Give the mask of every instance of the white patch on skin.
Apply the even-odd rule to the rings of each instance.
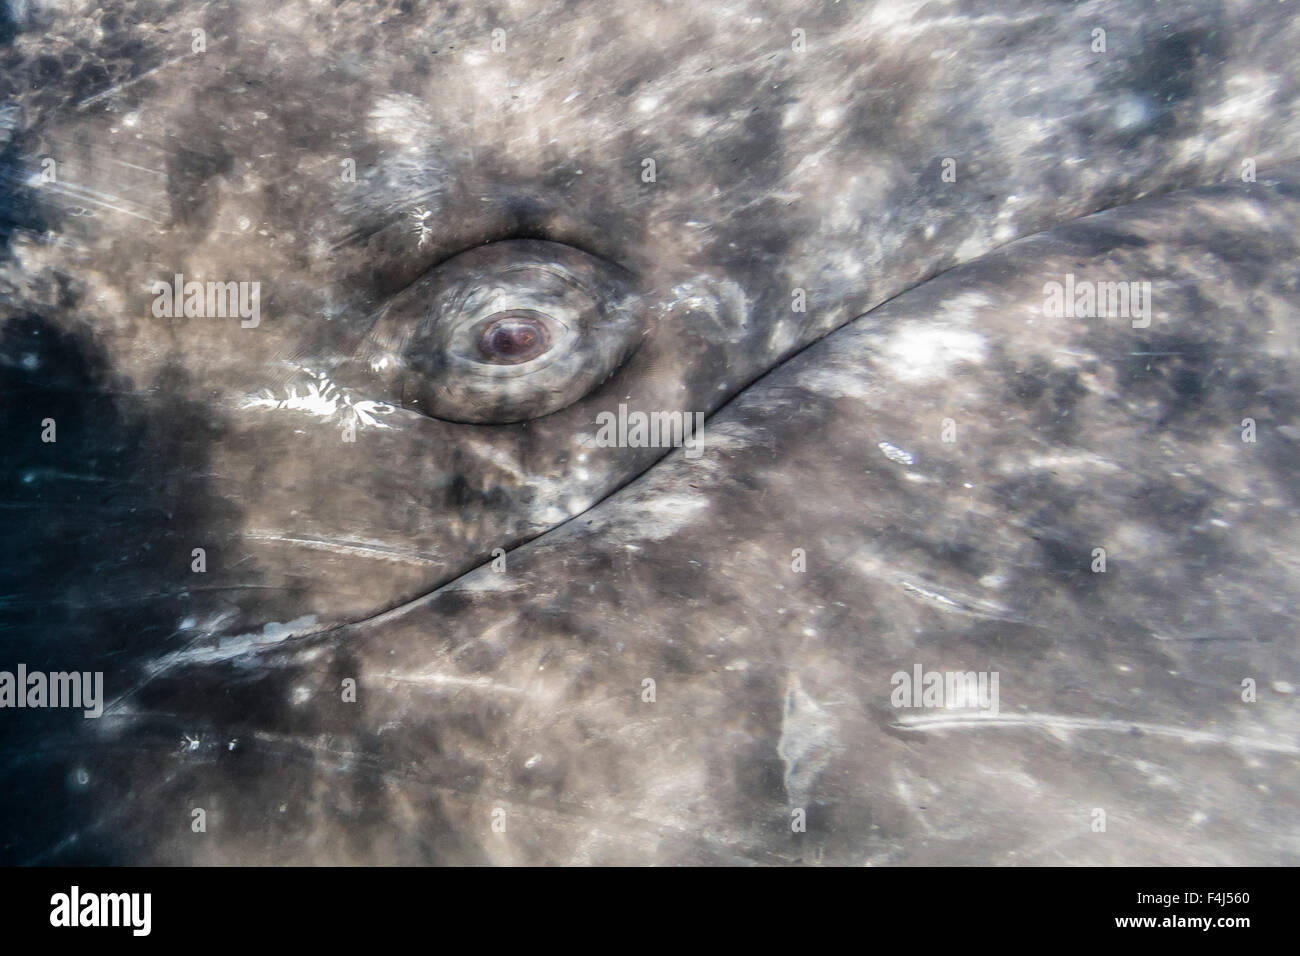
[[[965,263],[980,257],[989,251],[994,244],[988,235],[981,230],[977,234],[969,236],[961,241],[955,250],[954,257],[957,264]]]
[[[571,497],[566,503],[569,517],[581,514],[588,510],[594,503],[591,499]]]
[[[1029,791],[1035,793],[1039,792],[1041,788],[1037,780],[1028,774],[1018,770],[997,770],[982,766],[977,769],[982,775],[995,776],[1015,783]]]
[[[1113,117],[1118,128],[1122,130],[1143,124],[1149,120],[1151,113],[1150,108],[1144,100],[1137,96],[1130,95],[1121,98],[1113,110]]]
[[[1056,471],[1069,470],[1094,470],[1112,473],[1122,471],[1121,467],[1115,463],[1085,451],[1071,454],[1058,454],[1031,456],[1026,460],[1027,469]]]
[[[368,131],[373,137],[397,146],[424,147],[428,145],[428,111],[417,98],[407,95],[389,95],[379,98],[369,115],[367,125]]]
[[[1240,128],[1244,118],[1248,117],[1258,122],[1266,122],[1272,116],[1274,96],[1277,89],[1277,76],[1258,72],[1247,73],[1235,72],[1225,80],[1227,95],[1222,101],[1204,108],[1204,116],[1211,122],[1228,127]]]
[[[701,138],[707,136],[714,130],[715,124],[709,117],[700,117],[692,121],[691,126],[691,133],[696,138]]]
[[[812,369],[797,376],[799,384],[820,395],[840,398],[865,399],[871,396],[876,390],[863,373],[862,369],[849,370],[832,367]]]
[[[539,515],[538,520],[545,525],[553,525],[561,523],[568,519],[571,516],[558,506],[554,505],[549,505]]]
[[[834,724],[825,710],[804,691],[797,676],[792,677],[785,696],[781,734],[776,751],[786,767],[782,782],[788,795],[797,805],[806,799],[816,778],[829,761],[835,738]]]
[[[620,516],[613,519],[599,517],[582,529],[583,533],[590,533],[597,528],[610,530],[625,538],[646,541],[661,541],[674,535],[693,521],[698,513],[708,507],[708,500],[701,496],[682,494],[672,494],[653,497],[653,506],[630,510],[627,517]]]
[[[877,446],[890,461],[910,466],[914,463],[914,458],[911,454],[900,448],[888,442],[879,442]]]
[[[961,362],[981,363],[986,355],[985,339],[975,332],[950,326],[910,324],[899,328],[882,346],[881,353],[884,364],[897,379],[914,383],[932,381],[947,376],[955,365]]]
[[[731,279],[719,280],[714,277],[702,275],[693,280],[680,283],[672,287],[673,301],[667,303],[666,311],[670,313],[681,307],[689,309],[694,313],[691,317],[692,326],[703,334],[706,330],[700,325],[698,317],[702,314],[707,317],[719,333],[727,336],[730,341],[737,341],[742,337],[743,329],[749,318],[750,305],[743,288]]]
[[[433,235],[432,229],[428,224],[428,220],[432,215],[432,211],[426,209],[422,206],[418,206],[410,212],[410,216],[413,222],[413,231],[417,239],[418,248],[423,248]]]
[[[457,582],[456,590],[467,592],[513,592],[521,586],[521,577],[493,570],[489,563],[480,566]]]
[[[314,629],[318,620],[316,615],[307,615],[288,622],[269,622],[263,626],[263,631],[218,638],[215,645],[189,648],[164,655],[151,665],[150,670],[156,674],[177,665],[214,663],[234,659],[259,649],[277,644],[289,638],[307,633]]]
[[[643,539],[659,541],[672,536],[692,522],[697,514],[708,507],[708,501],[704,497],[679,494],[656,499],[653,512],[646,515],[647,520],[637,524]]]
[[[763,439],[764,433],[761,429],[738,421],[725,421],[710,424],[701,435],[708,442],[708,446],[715,454],[720,451],[729,452],[738,452]],[[708,466],[715,467],[720,458],[716,457],[711,461],[705,458],[695,462],[696,467],[707,462]]]
[[[370,426],[385,429],[391,427],[378,420],[377,416],[391,414],[394,406],[366,399],[357,400],[350,391],[339,387],[324,372],[303,368],[312,379],[302,385],[303,392],[299,393],[299,386],[290,386],[284,398],[278,398],[268,390],[257,397],[247,399],[241,403],[240,408],[253,408],[296,411],[320,418],[352,418],[359,427]]]
[[[798,343],[800,330],[797,323],[787,319],[783,319],[775,324],[768,338],[768,346],[769,354],[776,356],[783,356]]]

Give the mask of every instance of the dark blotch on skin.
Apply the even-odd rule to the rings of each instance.
[[[0,329],[0,426],[9,441],[0,475],[0,548],[21,558],[0,565],[0,619],[7,665],[20,661],[33,670],[103,672],[103,705],[138,681],[137,663],[186,643],[176,623],[191,612],[189,555],[196,542],[184,529],[235,519],[232,506],[208,493],[206,451],[223,426],[208,405],[183,401],[187,384],[180,369],[163,375],[159,386],[168,396],[159,414],[132,382],[115,375],[101,346],[88,334],[71,333],[36,313],[9,319]],[[0,723],[0,860],[6,864],[75,861],[99,865],[124,862],[127,851],[112,832],[83,829],[109,807],[121,805],[134,779],[92,740],[96,722],[66,709],[9,711]],[[55,420],[56,441],[41,441],[45,419]]]

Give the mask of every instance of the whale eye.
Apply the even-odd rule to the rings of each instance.
[[[517,310],[513,312],[492,317],[484,326],[479,338],[479,350],[486,360],[500,364],[519,364],[537,357],[549,349],[550,335],[545,317],[530,310]]]
[[[405,406],[437,418],[468,423],[504,423],[535,418],[564,408],[597,386],[625,361],[639,340],[640,325],[629,273],[617,266],[567,245],[539,240],[505,240],[469,250],[437,266],[392,303],[371,334],[371,344],[396,361],[378,363],[397,372],[387,389]]]

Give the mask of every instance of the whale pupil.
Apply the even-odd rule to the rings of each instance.
[[[479,351],[488,360],[497,364],[520,364],[537,357],[549,348],[549,335],[546,325],[540,318],[524,314],[513,314],[494,319],[484,327],[479,340]]]

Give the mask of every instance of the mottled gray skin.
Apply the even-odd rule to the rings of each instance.
[[[547,4],[497,6],[124,4],[106,10],[26,8],[5,35],[2,385],[6,460],[5,665],[103,671],[112,703],[98,722],[60,712],[0,711],[0,859],[16,862],[969,863],[1296,863],[1296,797],[1297,335],[1296,233],[1300,25],[1287,5],[1000,5],[996,16],[942,4]],[[593,334],[588,361],[612,363],[605,380],[551,415],[506,425],[433,418],[418,344],[464,249],[520,238],[566,244],[612,269],[601,299],[637,321],[633,340]],[[591,445],[597,414],[618,406],[710,413],[704,455]],[[999,718],[891,707],[891,675],[914,667],[1000,673]],[[261,282],[261,322],[152,316],[150,285],[173,276]],[[1151,281],[1152,324],[1045,316],[1042,287],[1072,272],[1093,281]],[[525,246],[500,245],[475,263],[486,288]],[[512,417],[475,392],[469,420]],[[44,418],[58,420],[58,443],[39,441]],[[57,182],[38,181],[44,157],[57,161]],[[207,549],[207,572],[191,572],[192,548]]]

